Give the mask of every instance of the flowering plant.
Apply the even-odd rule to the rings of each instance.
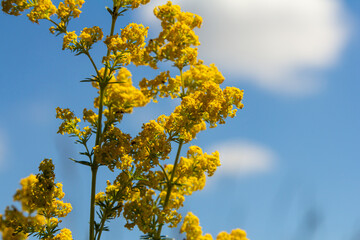
[[[56,118],[62,120],[57,133],[71,135],[85,149],[81,153],[87,160],[72,160],[89,168],[92,174],[89,218],[89,240],[101,239],[102,233],[108,229],[106,224],[109,220],[122,217],[126,220],[125,227],[131,230],[136,227],[145,234],[141,238],[158,240],[168,238],[161,233],[164,226],[175,228],[182,221],[181,232],[186,234],[187,240],[213,239],[210,234],[203,235],[198,218],[190,211],[184,219],[179,212],[187,196],[205,187],[206,176],[211,177],[220,165],[219,155],[217,151],[210,154],[203,152],[201,148],[195,145],[189,146],[186,156],[181,156],[182,148],[193,140],[199,132],[209,127],[214,129],[219,124],[224,124],[227,117],[234,117],[237,110],[242,108],[243,91],[233,87],[220,88],[225,79],[214,64],[208,66],[197,58],[197,47],[200,43],[193,29],[201,27],[202,18],[195,14],[181,11],[180,6],[170,3],[154,8],[154,15],[160,20],[162,29],[157,38],[146,40],[149,29],[141,24],[131,23],[117,33],[114,28],[118,18],[124,15],[126,11],[133,10],[149,2],[149,0],[113,0],[113,8],[106,8],[111,17],[110,32],[105,37],[101,28],[97,26],[83,28],[79,35],[74,31],[69,31],[69,22],[80,16],[84,0],[65,0],[56,7],[50,0],[2,0],[3,11],[16,16],[27,10],[30,22],[39,23],[39,19],[51,22],[50,33],[63,36],[62,50],[69,50],[77,55],[85,55],[93,67],[94,74],[82,82],[89,82],[98,92],[91,108],[83,110],[82,117],[78,117],[68,108],[56,108]],[[13,206],[6,209],[4,215],[0,215],[0,229],[3,239],[26,239],[31,236],[41,239],[73,239],[70,229],[60,227],[61,219],[73,210],[70,204],[63,202],[62,184],[55,181],[54,166],[51,159],[45,159],[39,165],[39,174],[30,176],[21,180],[21,187],[14,196],[14,201],[21,202],[21,211]],[[135,108],[146,106],[151,101],[156,102],[161,98],[180,99],[179,104],[170,115],[163,115],[142,125],[142,129],[135,137],[123,132],[120,127],[121,120]],[[159,73],[154,79],[142,78],[138,88],[133,85],[131,72],[126,68],[130,64],[158,69],[158,63],[168,61],[173,64],[173,68]],[[97,171],[100,166],[105,166],[117,175],[114,181],[107,181],[107,187],[102,191],[96,192]],[[247,240],[244,230],[236,229],[230,233],[222,232],[215,239]],[[106,45],[106,53],[99,62],[94,61],[91,54],[93,45],[102,41]],[[174,149],[176,153],[175,159],[170,159],[170,154]],[[99,215],[95,219],[95,210]]]

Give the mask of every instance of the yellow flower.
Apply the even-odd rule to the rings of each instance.
[[[69,18],[75,18],[79,17],[80,13],[81,13],[80,8],[81,8],[85,1],[83,0],[65,0],[64,2],[60,2],[56,13],[59,19],[61,19],[62,22],[67,22],[71,19]]]
[[[115,2],[116,6],[124,8],[130,8],[134,9],[139,7],[140,5],[144,5],[150,2],[150,0],[119,0]]]
[[[231,236],[231,240],[249,240],[246,237],[246,232],[244,230],[240,229],[236,229],[232,230],[230,234]]]
[[[75,48],[74,44],[75,45],[77,41],[77,36],[75,32],[76,31],[71,32],[67,32],[64,36],[63,41],[63,45],[62,50],[66,49],[67,48],[71,50],[75,49]]]
[[[166,60],[174,61],[174,65],[180,69],[188,65],[194,65],[197,61],[197,49],[192,47],[200,45],[198,37],[194,32],[193,29],[201,26],[202,19],[198,15],[186,12],[181,12],[180,6],[174,5],[170,1],[166,4],[158,7],[154,9],[154,15],[161,21],[161,25],[163,29],[159,36],[148,44],[147,49],[148,61],[151,62],[152,57],[159,61]]]
[[[121,170],[125,170],[130,168],[133,161],[132,157],[129,156],[130,152],[130,139],[131,139],[130,135],[124,133],[119,129],[117,127],[111,126],[108,131],[105,132],[103,136],[103,144],[94,148],[95,157],[99,163],[108,167],[112,172],[115,167]]]
[[[74,113],[69,110],[68,108],[64,109],[57,107],[56,110],[57,113],[56,118],[61,119],[64,121],[62,123],[59,127],[59,129],[57,133],[59,133],[63,135],[66,133],[69,134],[73,134],[77,136],[80,136],[81,134],[78,124],[81,120],[79,118],[75,117]]]
[[[134,107],[142,107],[146,105],[150,101],[149,98],[144,95],[143,92],[133,86],[130,71],[123,67],[118,71],[116,78],[112,76],[110,81],[105,90],[104,99],[104,105],[108,107],[109,111],[110,111],[108,116],[111,118],[111,115],[115,115],[127,113],[131,113]],[[95,106],[98,106],[99,97],[94,101],[96,102]],[[114,116],[116,118],[120,117]]]
[[[145,40],[147,36],[148,32],[148,27],[145,28],[142,24],[131,23],[121,30],[121,35],[108,36],[104,42],[107,46],[108,50],[113,53],[107,58],[103,58],[105,62],[112,61],[114,66],[117,65],[124,66],[129,64],[132,62],[135,66],[141,65],[145,65],[144,59],[145,49]]]
[[[188,212],[188,213],[184,219],[184,221],[182,226],[180,230],[181,233],[186,233],[186,239],[189,240],[212,240],[212,236],[210,234],[202,235],[202,229],[200,225],[199,224],[199,220],[192,212]]]
[[[229,234],[225,232],[224,231],[219,233],[216,239],[217,240],[248,240],[248,238],[246,236],[246,232],[243,230],[239,229],[235,229],[233,230],[232,230],[230,234]]]
[[[71,231],[69,229],[65,228],[61,229],[59,234],[57,234],[54,238],[54,240],[73,240]]]
[[[82,46],[87,50],[91,48],[91,47],[95,42],[99,41],[103,38],[103,34],[102,29],[97,26],[95,26],[91,28],[84,28],[79,36],[79,41]]]
[[[2,8],[2,9],[5,13],[16,16],[21,15],[20,12],[22,12],[31,7],[31,5],[27,3],[27,0],[4,0],[1,2]]]
[[[38,20],[41,19],[50,19],[51,16],[55,14],[57,10],[55,6],[53,4],[51,0],[37,0],[35,5],[31,12],[27,15],[30,20],[35,23],[38,23]]]

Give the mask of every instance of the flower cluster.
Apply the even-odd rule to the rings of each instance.
[[[38,20],[43,19],[50,20],[50,17],[56,14],[60,21],[60,23],[55,27],[51,28],[52,33],[55,29],[59,31],[64,29],[68,23],[71,18],[78,18],[81,12],[80,9],[84,3],[84,0],[65,0],[64,2],[60,2],[58,8],[55,7],[51,0],[38,0],[34,1],[28,0],[3,0],[2,5],[3,11],[11,15],[18,16],[22,12],[28,9],[32,8],[29,14],[27,14],[29,20],[35,23],[39,23]]]
[[[81,131],[80,130],[78,126],[78,124],[81,120],[75,116],[76,115],[67,108],[66,109],[62,109],[59,107],[57,107],[56,110],[56,118],[63,120],[63,122],[59,127],[59,129],[57,133],[59,133],[63,135],[66,133],[69,134],[79,135]]]
[[[22,207],[22,211],[19,211],[14,207],[6,209],[4,217],[0,215],[0,230],[3,235],[3,239],[24,239],[28,236],[34,234],[41,237],[43,239],[49,239],[55,237],[54,239],[63,240],[68,240],[72,239],[70,230],[66,229],[62,229],[60,233],[55,236],[55,234],[58,230],[58,224],[62,221],[57,218],[64,218],[72,209],[71,204],[62,201],[65,195],[62,189],[62,183],[55,183],[54,166],[51,159],[46,159],[40,163],[39,169],[41,173],[22,179],[20,183],[22,188],[18,190],[14,196],[14,201],[19,201]],[[16,236],[13,238],[9,236]]]
[[[78,18],[81,12],[80,8],[81,8],[85,1],[83,0],[65,0],[64,2],[60,2],[56,13],[61,22],[67,24],[71,18]]]
[[[99,160],[99,163],[103,165],[108,166],[111,171],[113,171],[115,167],[121,170],[129,169],[133,160],[130,155],[130,135],[124,133],[119,129],[113,126],[111,126],[108,130],[103,137],[103,145],[94,147],[95,158]]]
[[[135,65],[145,65],[144,59],[145,49],[145,40],[147,36],[148,32],[148,27],[145,28],[142,24],[131,23],[121,30],[121,35],[108,36],[104,42],[107,46],[108,49],[112,54],[103,58],[103,62],[112,62],[112,66],[122,66],[129,65],[131,62]]]
[[[174,5],[169,1],[166,5],[161,6],[154,9],[154,15],[161,21],[162,31],[157,38],[150,41],[147,50],[148,54],[154,56],[156,60],[168,60],[174,62],[174,65],[180,69],[190,64],[191,65],[195,64],[197,60],[197,48],[191,47],[200,45],[198,37],[193,30],[195,27],[200,28],[202,23],[202,18],[195,14],[187,12],[181,12],[180,6]],[[152,63],[150,66],[156,67],[156,64]],[[152,61],[150,57],[148,61]]]
[[[22,12],[31,7],[27,0],[4,0],[1,2],[2,8],[2,9],[5,13],[16,16],[21,15],[20,12]]]
[[[205,234],[203,237],[202,229],[200,225],[199,224],[199,219],[191,212],[189,212],[185,218],[182,226],[180,230],[181,233],[186,233],[186,239],[189,240],[212,240],[212,236],[209,234]]]
[[[169,2],[154,9],[154,14],[161,22],[162,30],[157,37],[147,41],[148,28],[141,24],[131,23],[116,32],[115,25],[117,18],[130,9],[134,9],[149,2],[149,0],[113,0],[113,8],[106,7],[112,18],[110,32],[105,38],[101,28],[97,26],[84,28],[79,35],[67,29],[71,19],[79,17],[84,0],[63,0],[56,8],[50,0],[2,0],[3,11],[16,16],[25,10],[30,9],[28,16],[31,21],[38,23],[38,19],[48,19],[53,25],[50,29],[51,33],[64,34],[62,49],[69,49],[77,55],[82,54],[88,58],[96,73],[82,82],[89,82],[99,92],[93,103],[94,110],[85,108],[82,114],[82,120],[67,108],[56,108],[56,118],[62,120],[58,130],[60,134],[69,134],[86,149],[79,154],[89,158],[85,161],[70,160],[91,167],[92,179],[89,240],[100,239],[102,231],[107,229],[105,223],[112,219],[123,216],[126,222],[125,227],[129,229],[136,227],[145,234],[144,239],[160,240],[163,226],[174,228],[183,220],[179,210],[184,205],[185,197],[204,188],[207,177],[211,177],[220,165],[220,157],[217,151],[210,154],[206,153],[198,146],[189,146],[186,156],[182,156],[182,147],[196,138],[199,132],[225,123],[225,119],[234,117],[238,109],[243,108],[243,91],[233,87],[220,87],[225,78],[214,64],[206,65],[197,58],[197,48],[200,44],[199,39],[194,30],[201,27],[202,18],[196,14],[181,11],[180,7]],[[71,210],[71,205],[62,201],[64,196],[61,183],[55,183],[54,167],[51,160],[44,160],[39,168],[42,173],[21,180],[21,189],[16,192],[13,200],[21,202],[22,212],[14,208],[7,208],[4,216],[0,215],[0,228],[4,239],[25,239],[33,234],[41,239],[68,240],[73,239],[70,229],[59,229],[60,218],[65,217]],[[160,116],[143,124],[140,132],[133,136],[120,129],[120,124],[125,115],[133,112],[134,108],[143,107],[149,103],[165,97],[177,98],[180,103],[170,114]],[[160,61],[170,61],[178,74],[168,71],[162,71],[152,79],[143,78],[139,83],[139,89],[134,85],[131,72],[127,68],[129,64],[157,69]],[[184,219],[181,229],[188,240],[213,240],[210,234],[203,234],[197,217],[190,212]],[[108,179],[106,189],[96,194],[96,174],[101,165],[118,174],[111,183]],[[106,46],[107,54],[101,58],[102,67],[98,67],[90,54],[94,44],[102,41]],[[230,233],[222,232],[215,239],[222,240],[247,240],[244,230],[237,229]],[[175,159],[170,159],[172,150],[177,148]],[[97,214],[99,222],[95,220],[95,205],[98,210]],[[57,21],[50,19],[53,15],[57,15]]]
[[[51,16],[55,14],[57,9],[56,8],[53,4],[51,0],[38,0],[36,4],[34,6],[31,12],[27,15],[30,21],[34,22],[35,23],[39,23],[38,20],[43,19],[50,19]]]
[[[129,8],[133,9],[137,8],[141,5],[144,5],[150,2],[150,0],[117,0],[115,1],[114,2],[115,6],[121,8]]]
[[[2,0],[2,5],[3,11],[11,15],[15,15],[16,16],[20,15],[20,12],[22,12],[28,9],[32,8],[32,9],[29,14],[27,14],[29,20],[35,23],[39,23],[38,20],[43,19],[48,19],[57,12],[57,9],[53,4],[51,0],[39,0],[35,1],[21,0],[4,0],[3,2]]]
[[[108,86],[106,88],[104,96],[104,105],[114,113],[118,112],[123,113],[131,113],[134,107],[142,107],[146,105],[150,100],[138,89],[133,86],[130,71],[123,67],[118,71],[116,78],[112,78],[109,82]]]
[[[151,121],[143,125],[142,130],[138,135],[138,136],[134,138],[132,142],[132,146],[134,157],[135,162],[137,169],[141,169],[141,171],[146,172],[153,168],[159,164],[159,160],[164,160],[168,159],[171,149],[171,145],[163,127],[155,121],[151,119]]]
[[[186,239],[189,240],[213,240],[213,237],[209,234],[202,235],[202,229],[200,225],[199,224],[199,220],[193,213],[189,212],[186,217],[185,216],[184,222],[181,228],[181,233],[186,233]],[[235,229],[233,230],[232,230],[230,234],[229,234],[225,232],[220,232],[216,238],[216,240],[249,240],[246,236],[246,232],[243,230],[239,229]]]
[[[102,29],[97,26],[95,26],[91,28],[84,28],[79,36],[76,35],[75,31],[71,32],[66,32],[63,39],[63,50],[66,49],[80,53],[85,53],[91,48],[93,44],[99,41],[103,38],[103,34]]]

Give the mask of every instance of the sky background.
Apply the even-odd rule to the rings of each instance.
[[[244,89],[244,109],[239,111],[236,118],[227,120],[227,124],[200,133],[194,143],[209,152],[219,149],[222,165],[203,190],[187,197],[182,213],[193,211],[199,218],[204,232],[216,236],[218,232],[241,228],[246,230],[251,240],[360,240],[360,107],[360,1],[356,0],[178,0],[183,9],[203,16],[203,27],[197,31],[200,37],[199,57],[208,64],[215,63],[226,78],[224,86],[234,86]],[[31,23],[25,16],[9,16],[0,12],[0,84],[0,210],[13,203],[12,197],[19,185],[20,179],[37,172],[38,163],[45,158],[53,158],[56,165],[57,181],[64,182],[65,200],[72,203],[73,211],[64,221],[63,225],[72,228],[74,239],[87,239],[90,187],[89,168],[69,162],[68,157],[76,157],[80,148],[72,143],[72,139],[56,134],[59,122],[55,117],[55,107],[68,107],[80,114],[83,108],[89,108],[96,91],[88,84],[79,82],[95,73],[85,56],[74,57],[71,52],[61,50],[62,38],[51,35],[48,30],[51,25],[42,20],[39,25]],[[111,6],[111,1],[89,1],[84,4],[81,17],[71,22],[70,28],[79,32],[82,28],[98,25],[108,34],[111,20],[103,5]],[[177,104],[163,99],[157,104],[151,104],[125,117],[122,125],[127,132],[137,134],[143,122],[171,112]],[[152,8],[165,2],[153,0],[151,4],[126,14],[116,25],[118,30],[130,22],[140,22],[150,27],[149,37],[155,37],[160,30],[159,22],[152,16]],[[124,221],[116,221],[110,225],[111,231],[103,235],[105,239],[139,239],[140,232],[128,232],[122,228]],[[134,83],[146,76],[155,76],[157,72],[131,66]],[[104,188],[106,180],[114,177],[104,168],[100,168],[98,191]],[[105,48],[100,42],[93,50],[94,59],[99,63]],[[180,239],[176,229],[166,233]]]

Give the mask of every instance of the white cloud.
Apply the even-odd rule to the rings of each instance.
[[[219,150],[220,155],[221,165],[218,169],[216,175],[223,175],[240,176],[252,174],[257,173],[261,173],[268,172],[272,170],[275,164],[276,156],[274,152],[268,148],[259,144],[247,141],[241,140],[232,140],[234,141],[225,142],[218,144],[214,145],[213,149]]]
[[[199,50],[201,58],[208,62],[214,62],[223,70],[234,79],[238,77],[247,79],[262,88],[282,93],[303,95],[316,91],[322,86],[323,82],[315,76],[314,72],[331,67],[339,57],[345,44],[348,29],[343,8],[339,0],[298,0],[294,1],[284,0],[180,0],[174,2],[180,4],[185,11],[190,11],[201,15],[204,20],[203,28],[198,31],[202,45]],[[167,1],[153,1],[152,5],[143,8],[145,18],[150,19],[151,11],[155,4],[159,5]]]

